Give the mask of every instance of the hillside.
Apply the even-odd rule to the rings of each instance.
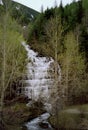
[[[30,22],[34,21],[39,14],[39,12],[31,8],[25,6],[21,4],[14,1],[11,1],[7,3],[8,10],[10,10],[10,12],[11,16],[17,20],[20,24],[25,25],[26,23],[26,25]],[[4,6],[2,5],[0,5],[0,10],[2,14],[2,11],[6,10],[5,9],[6,4],[5,6],[5,0],[3,0]]]
[[[61,20],[61,22],[63,30],[63,36],[61,37],[66,37],[65,36],[69,31],[73,31],[80,34],[78,34],[79,36],[78,40],[80,41],[80,51],[84,51],[85,50],[87,60],[88,58],[88,53],[87,55],[88,49],[88,44],[87,40],[88,34],[88,22],[87,24],[88,18],[88,1],[86,0],[80,0],[77,2],[73,1],[71,4],[67,5],[64,8],[62,4],[62,2],[59,7],[55,7],[55,8],[48,9],[40,15],[39,16],[33,24],[31,28],[30,30],[29,28],[29,35],[27,41],[28,39],[28,43],[36,43],[34,42],[41,43],[47,43],[48,42],[48,38],[46,34],[46,30],[48,25],[47,24],[49,23],[50,19],[54,18],[55,20],[55,17],[59,17]],[[39,45],[40,46],[39,48],[40,50],[37,51],[42,51],[40,52],[42,53],[44,52],[44,54],[46,53],[47,56],[47,53],[45,52],[41,50],[42,47],[40,43]],[[48,50],[49,55],[51,55],[51,51],[50,50],[50,54]],[[65,40],[63,38],[61,39]],[[49,45],[48,43],[47,45]],[[35,46],[34,47],[35,49]]]
[[[19,15],[20,16],[20,20],[25,24],[27,24],[32,21],[35,20],[39,13],[40,12],[35,11],[35,10],[25,6],[19,3],[13,1],[12,4],[12,16],[19,19]],[[15,12],[15,13],[14,14],[14,12]]]

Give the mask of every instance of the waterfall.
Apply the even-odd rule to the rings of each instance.
[[[28,61],[29,61],[27,65],[27,80],[25,80],[25,95],[26,95],[33,100],[35,100],[36,101],[40,99],[45,102],[46,106],[50,107],[50,104],[48,104],[48,101],[50,97],[51,91],[54,85],[54,60],[52,58],[44,57],[40,57],[37,52],[35,52],[31,49],[29,45],[28,45],[24,42],[22,42],[22,44],[25,48],[27,52]],[[59,73],[58,77],[58,81],[61,80],[61,71],[59,65],[58,66],[58,73]]]
[[[50,116],[49,114],[51,112],[52,108],[52,106],[50,102],[51,98],[52,89],[54,89],[55,79],[54,74],[55,74],[54,70],[55,72],[54,60],[50,57],[40,57],[37,52],[35,52],[31,49],[29,45],[28,45],[24,42],[22,42],[22,44],[25,48],[27,52],[28,61],[27,66],[27,79],[23,82],[25,82],[25,86],[24,91],[25,95],[29,97],[33,101],[37,101],[39,100],[43,102],[45,106],[45,108],[49,113],[47,113],[44,114],[39,117],[36,118],[26,124],[26,125],[28,129],[29,130],[30,130],[31,127],[31,130],[43,130],[41,127],[40,129],[39,122],[42,122],[44,119],[44,123],[45,122],[48,123],[48,126],[47,130],[53,130],[53,129],[49,123],[47,121],[48,117]],[[58,81],[62,80],[61,79],[61,71],[59,65],[58,66]]]

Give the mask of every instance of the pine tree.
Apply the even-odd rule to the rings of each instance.
[[[62,2],[62,0],[61,0],[59,10],[60,15],[61,19],[61,23],[63,26],[64,20],[64,8]]]
[[[77,15],[78,23],[81,23],[83,18],[84,10],[82,4],[82,0],[79,0],[78,3],[78,8]]]

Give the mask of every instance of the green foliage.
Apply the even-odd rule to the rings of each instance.
[[[54,17],[55,13],[55,9],[53,8],[50,9],[46,8],[48,9],[44,12],[44,16],[47,20],[50,19],[52,17]]]
[[[3,15],[4,11],[5,11],[3,6],[1,4],[0,7],[0,16]]]
[[[68,29],[74,29],[77,23],[81,23],[83,15],[83,9],[82,2],[80,1],[76,2],[74,2],[69,5],[67,5],[64,9],[65,15],[64,13],[65,20],[68,25]]]
[[[67,81],[63,81],[66,80],[66,76],[68,75],[68,90],[69,100],[75,103],[82,102],[82,98],[83,98],[83,102],[88,102],[86,94],[87,96],[88,92],[87,83],[87,79],[85,76],[88,71],[88,1],[86,0],[79,0],[78,2],[74,1],[70,4],[63,7],[62,3],[61,2],[60,7],[56,7],[54,8],[48,9],[44,12],[41,13],[34,23],[33,22],[29,28],[28,43],[31,43],[31,47],[32,45],[33,49],[38,50],[40,54],[52,56],[53,58],[55,57],[54,50],[55,48],[54,43],[59,39],[60,41],[57,45],[57,54],[58,61],[60,64],[62,68],[62,72],[64,75],[62,83],[65,82],[64,85],[65,88],[66,86]],[[61,25],[63,29],[61,29],[61,38],[58,34],[59,34],[58,28],[60,25],[61,23]],[[56,39],[54,39],[57,31],[58,38]],[[58,18],[59,17],[60,18],[61,22],[58,21],[60,20],[55,18]],[[72,33],[69,34],[70,31],[74,32],[74,34]],[[67,72],[68,71],[68,74],[66,74]],[[56,22],[55,24],[55,21],[56,19]],[[68,70],[65,70],[67,69],[68,67]],[[47,49],[43,49],[44,48],[45,48]],[[66,37],[67,35],[67,39]]]
[[[68,31],[75,29],[76,26],[77,24],[81,24],[82,23],[82,20],[84,17],[86,12],[86,8],[88,8],[86,7],[88,5],[86,0],[83,0],[83,1],[80,0],[80,1],[71,3],[70,5],[67,5],[65,7],[63,7],[62,3],[60,4],[60,7],[55,7],[55,8],[47,9],[46,11],[40,14],[40,16],[37,18],[37,20],[34,22],[32,30],[29,30],[30,33],[29,34],[31,33],[31,31],[32,31],[32,34],[35,34],[32,36],[31,37],[37,37],[38,42],[40,40],[40,37],[43,37],[44,34],[44,38],[42,40],[45,40],[45,38],[46,37],[44,32],[44,26],[52,16],[54,19],[55,15],[59,16],[61,18],[61,23],[62,23],[64,30],[64,34],[66,34]],[[30,38],[30,34],[28,38],[28,42]],[[41,19],[39,20],[39,19]],[[39,22],[39,21],[41,21]],[[36,25],[36,24],[38,24]],[[38,27],[37,27],[38,26]]]
[[[6,19],[6,15],[4,15],[3,18],[3,23],[0,23],[0,85],[1,83],[0,89],[3,90],[3,89],[5,90],[10,86],[8,85],[12,86],[12,83],[18,81],[16,80],[23,76],[25,69],[25,63],[26,53],[23,46],[22,47],[21,43],[23,40],[23,38],[19,32],[21,31],[17,30],[20,28],[18,24],[13,20],[12,20],[10,16],[7,17],[7,21]],[[4,76],[5,74],[4,81],[4,85],[5,83],[4,89],[2,86],[3,70],[4,72]],[[1,90],[0,92],[0,97],[1,95]]]
[[[79,42],[78,44],[75,38],[73,33],[69,33],[65,39],[65,50],[63,58],[62,67],[62,73],[64,80],[63,85],[66,97],[67,97],[68,103],[70,100],[70,103],[74,103],[78,102],[75,97],[78,97],[78,93],[79,94],[79,98],[80,97],[83,86],[84,87],[83,85],[85,81],[84,77],[85,73],[85,59],[79,52]],[[82,99],[79,99],[79,103],[81,100]],[[86,94],[85,92],[84,96]]]
[[[30,29],[29,32],[28,41],[31,41],[31,39],[33,40],[37,39],[36,40],[40,41],[44,41],[45,40],[44,37],[45,39],[44,28],[45,25],[44,24],[46,21],[46,19],[44,19],[44,14],[43,13],[40,15],[39,16],[36,20],[34,24],[33,24],[31,28],[28,29]]]
[[[88,0],[82,0],[83,4],[83,9],[84,7],[85,11],[88,11]]]
[[[86,59],[86,64],[88,61],[88,33],[87,28],[88,27],[84,26],[81,28],[80,41],[81,41],[80,44],[80,50],[83,54],[84,51]]]

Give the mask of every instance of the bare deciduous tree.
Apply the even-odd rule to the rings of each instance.
[[[56,18],[51,18],[51,19],[47,25],[46,28],[46,33],[48,37],[49,41],[49,43],[54,52],[54,60],[55,58],[54,65],[54,85],[52,89],[51,90],[51,102],[54,114],[55,114],[57,121],[56,127],[57,125],[58,127],[58,112],[61,106],[60,102],[61,103],[60,99],[61,91],[61,85],[59,77],[60,79],[61,77],[61,72],[59,70],[60,68],[58,62],[58,54],[60,50],[61,38],[62,32],[63,28],[62,30],[61,19],[57,16],[54,17]],[[58,73],[59,71],[59,75]]]
[[[23,39],[21,35],[17,30],[19,29],[17,28],[16,27],[17,23],[13,20],[12,19],[9,14],[7,7],[6,5],[6,10],[5,14],[0,18],[2,18],[2,22],[0,22],[0,52],[1,56],[0,54],[0,111],[1,115],[0,118],[0,122],[2,121],[3,117],[2,118],[4,103],[4,99],[6,92],[7,88],[10,87],[10,91],[12,86],[13,81],[15,81],[20,77],[22,77],[24,69],[25,60],[26,52],[24,49],[24,48],[21,44],[21,42]],[[7,4],[7,3],[8,2],[4,3]]]

